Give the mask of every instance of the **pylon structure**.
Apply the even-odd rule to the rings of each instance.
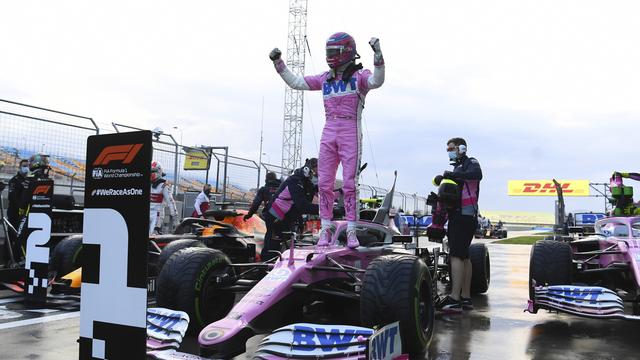
[[[285,90],[284,113],[282,145],[282,165],[283,171],[294,169],[301,165],[302,157],[303,104],[303,91],[291,89],[287,86]],[[297,75],[304,75],[305,66],[307,18],[307,0],[290,0],[289,4],[288,33],[286,63],[290,70]]]

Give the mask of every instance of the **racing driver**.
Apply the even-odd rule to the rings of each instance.
[[[369,90],[377,88],[383,84],[385,76],[385,68],[379,40],[373,37],[369,43],[374,52],[374,71],[364,70],[361,63],[356,64],[356,60],[360,57],[357,52],[354,38],[347,33],[339,32],[330,36],[326,43],[326,60],[330,70],[315,76],[299,76],[291,72],[281,58],[281,50],[274,48],[269,55],[277,71],[288,86],[298,90],[323,90],[326,121],[322,134],[319,152],[319,187],[321,230],[318,245],[327,246],[331,243],[330,223],[333,215],[334,185],[338,164],[342,163],[343,175],[343,185],[346,219],[348,223],[347,232],[347,246],[353,248],[360,246],[354,229],[358,215],[357,201],[358,197],[357,181],[361,152],[361,117],[365,98]]]

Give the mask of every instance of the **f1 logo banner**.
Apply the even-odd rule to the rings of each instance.
[[[51,213],[53,190],[53,180],[48,178],[29,178],[29,198],[25,200],[26,204],[26,212],[18,228],[19,244],[25,244],[25,268],[27,272],[27,280],[25,284],[25,294],[28,300],[40,302],[46,302],[48,283],[49,259],[50,252],[49,243],[51,232]]]
[[[80,348],[79,359],[144,359],[146,355],[147,260],[150,200],[150,169],[152,150],[151,131],[135,132],[90,136],[87,143],[83,252],[83,268],[81,292]]]

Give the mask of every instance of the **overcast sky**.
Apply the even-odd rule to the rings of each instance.
[[[364,174],[364,183],[387,186],[395,169],[399,171],[398,187],[406,192],[426,193],[432,189],[430,178],[449,168],[444,144],[450,137],[461,136],[468,140],[469,154],[478,158],[484,171],[480,206],[486,209],[552,211],[553,198],[515,198],[506,196],[507,179],[587,179],[598,182],[606,181],[613,170],[640,171],[638,144],[640,105],[640,49],[638,45],[640,4],[636,1],[495,0],[475,1],[361,1],[309,0],[308,33],[311,56],[307,58],[307,74],[325,71],[324,42],[333,32],[346,31],[355,37],[365,67],[372,68],[372,53],[366,42],[372,36],[379,37],[387,65],[386,84],[368,94],[364,117],[369,132],[364,137],[363,160],[371,164]],[[185,144],[229,145],[232,154],[258,159],[259,149],[261,102],[264,97],[264,149],[266,162],[280,163],[284,86],[267,56],[272,47],[286,48],[288,1],[148,1],[13,1],[0,4],[0,97],[94,117],[101,125],[118,122],[149,128],[181,126]],[[310,92],[305,96],[304,155],[316,155],[324,118],[321,94]],[[602,209],[602,199],[569,199],[568,209]]]

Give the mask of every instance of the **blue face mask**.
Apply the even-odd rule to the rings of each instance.
[[[455,151],[450,151],[448,152],[449,158],[451,161],[455,161],[456,160],[458,156],[457,151],[453,150]]]
[[[313,176],[311,179],[312,184],[314,185],[318,185],[318,178],[317,176]]]
[[[20,173],[24,174],[22,175],[28,174],[29,170],[29,167],[24,167],[24,166],[20,168]]]

